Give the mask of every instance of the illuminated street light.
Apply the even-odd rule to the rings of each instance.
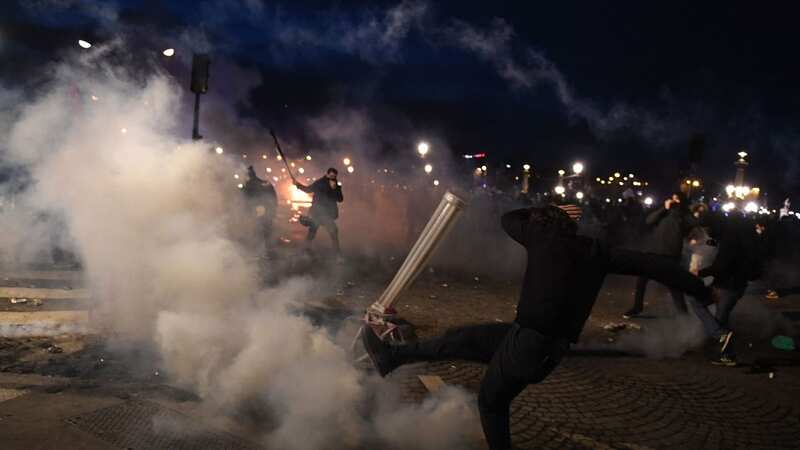
[[[482,165],[481,167],[481,171],[485,172],[487,171],[487,167],[486,165]]]
[[[298,169],[298,171],[300,174],[304,174],[305,171],[304,168],[303,169],[302,167]]]
[[[429,144],[423,141],[418,144],[417,149],[418,153],[423,157],[428,153],[429,149]]]
[[[346,166],[348,166],[352,163],[351,162],[350,158],[344,158],[343,160],[343,164]]]
[[[272,168],[271,167],[267,167],[266,170],[267,173],[271,173],[272,172]]]
[[[239,179],[240,177],[238,174],[234,174],[234,177],[235,179]]]
[[[529,171],[531,167],[529,163],[528,165],[527,163],[523,165],[523,167],[524,171],[528,172]]]
[[[561,195],[565,194],[565,190],[564,186],[560,185],[557,185],[554,189],[555,193]]]
[[[354,167],[352,166],[348,166],[347,168],[347,172],[349,173],[353,173],[354,171]]]
[[[614,174],[614,178],[618,178],[622,175],[618,172],[615,172]]]
[[[605,201],[606,203],[610,203],[611,201],[611,199],[610,198],[606,198]]]
[[[306,155],[305,159],[309,161],[312,159],[311,155]]]
[[[734,209],[735,208],[735,204],[732,202],[727,202],[729,203],[725,203],[722,207],[723,211],[728,212]]]
[[[92,44],[84,40],[78,40],[78,44],[81,48],[88,49],[92,47]]]
[[[728,196],[733,196],[735,192],[736,188],[734,185],[727,185],[725,189],[726,192]]]
[[[433,181],[434,186],[439,186],[439,184],[440,184],[438,179]]]
[[[561,176],[562,176],[566,173],[565,172],[563,169],[559,169],[558,171],[558,175]]]
[[[584,168],[583,164],[580,162],[576,162],[572,165],[572,169],[574,173],[574,174],[579,175],[583,172]]]
[[[651,206],[653,203],[653,198],[648,196],[644,200],[644,204],[647,206]]]
[[[167,48],[161,53],[165,56],[170,57],[174,55],[175,54],[175,50],[172,48]]]
[[[748,153],[743,151],[739,151],[737,155],[742,159],[748,156]]]
[[[429,174],[430,173],[432,172],[433,168],[434,167],[430,164],[426,164],[424,167],[424,171]]]
[[[222,147],[218,146],[215,148],[215,152],[220,155],[223,154],[224,151]]]
[[[696,180],[692,181],[692,186],[694,187],[698,187],[700,186],[700,182],[699,180]]]
[[[509,169],[511,169],[511,165],[510,164],[506,164],[506,168]]]
[[[583,192],[579,191],[575,194],[576,198],[576,199],[581,200],[585,197],[584,196]]]
[[[266,154],[262,154],[262,159],[266,160],[267,158],[268,160],[268,156]]]
[[[240,189],[243,189],[244,185],[241,183],[240,183],[236,186]]]
[[[758,205],[754,202],[748,202],[745,206],[745,211],[749,213],[754,213],[758,211]]]

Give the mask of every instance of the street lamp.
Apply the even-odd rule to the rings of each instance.
[[[566,173],[565,172],[563,169],[559,169],[558,171],[558,175],[561,176],[562,176]]]
[[[163,50],[162,54],[165,56],[170,57],[174,55],[175,54],[175,50],[172,48],[168,48],[164,50]]]
[[[417,149],[417,150],[421,157],[425,157],[429,150],[429,144],[423,141],[418,144]]]
[[[434,167],[430,164],[426,164],[424,167],[424,171],[429,174],[432,172],[433,168]]]
[[[576,194],[576,199],[581,200],[585,197],[584,196],[583,192],[579,191]]]
[[[81,48],[88,49],[92,47],[92,44],[87,41],[83,40],[78,40],[78,44]]]
[[[215,148],[215,152],[220,155],[224,153],[224,149],[222,147],[218,146]]]
[[[647,206],[651,206],[653,203],[653,198],[648,196],[644,200],[644,204]]]
[[[529,163],[528,165],[527,163],[523,165],[523,168],[525,172],[528,172],[529,171],[531,167]]]
[[[583,172],[584,168],[583,164],[580,162],[576,162],[572,165],[572,169],[574,173],[574,174],[579,175]]]
[[[564,186],[560,185],[557,185],[554,189],[555,193],[559,195],[563,195],[565,193],[565,189]]]
[[[345,166],[349,166],[351,164],[351,160],[349,158],[345,158],[343,159],[343,163]]]
[[[348,166],[347,168],[347,172],[352,174],[354,171],[354,167],[352,166]]]

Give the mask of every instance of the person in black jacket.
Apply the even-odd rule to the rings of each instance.
[[[273,224],[276,213],[277,205],[277,195],[274,186],[268,181],[258,177],[252,165],[247,168],[248,177],[242,189],[247,199],[247,205],[255,214],[258,225],[259,231],[263,240],[264,248],[264,256],[269,258],[271,250],[271,239],[273,231]]]
[[[729,318],[731,313],[738,301],[742,297],[749,282],[760,277],[765,263],[767,248],[765,236],[766,222],[760,219],[753,224],[742,219],[730,218],[731,222],[724,225],[719,243],[719,250],[715,259],[711,265],[698,271],[700,277],[713,277],[712,288],[712,299],[716,304],[716,320],[709,320],[705,307],[694,302],[690,302],[701,321],[707,334],[712,337],[722,339],[730,335]],[[736,357],[730,342],[711,363],[719,365],[736,366]]]
[[[295,182],[295,186],[299,189],[305,192],[313,195],[312,205],[310,209],[311,220],[308,222],[309,230],[306,240],[309,246],[314,239],[320,226],[324,227],[328,232],[331,238],[337,258],[341,258],[341,252],[339,240],[338,229],[336,222],[338,218],[338,203],[343,202],[343,196],[341,186],[337,180],[338,172],[335,168],[329,168],[324,176],[317,180],[309,186],[305,186],[299,182]]]
[[[686,199],[682,192],[677,192],[665,201],[663,208],[659,208],[648,215],[645,220],[645,225],[651,229],[650,235],[643,252],[651,254],[655,257],[670,261],[674,263],[680,263],[684,239],[691,227],[687,217]],[[627,319],[641,315],[643,311],[646,288],[649,278],[641,276],[637,280],[633,306],[622,315]],[[676,289],[669,289],[676,311],[680,314],[685,314],[687,310],[685,300],[681,291]]]
[[[368,327],[361,336],[366,350],[379,374],[383,377],[400,365],[420,361],[462,359],[489,364],[477,397],[482,425],[490,450],[510,449],[509,410],[511,401],[529,384],[540,382],[556,367],[572,342],[576,342],[592,309],[607,273],[643,275],[708,301],[711,293],[700,280],[669,260],[634,251],[609,248],[597,240],[577,235],[576,217],[580,210],[572,205],[552,206],[514,210],[502,216],[502,226],[508,235],[526,248],[528,261],[514,323],[495,323],[451,329],[437,339],[400,346],[391,345],[383,341]]]

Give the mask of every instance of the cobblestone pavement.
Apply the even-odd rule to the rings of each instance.
[[[513,402],[511,424],[515,445],[527,449],[568,448],[585,449],[747,449],[796,448],[800,438],[800,413],[796,409],[722,382],[708,374],[692,373],[677,377],[667,371],[660,377],[629,375],[608,375],[602,368],[614,363],[606,358],[568,357],[549,378],[539,385],[530,386]],[[394,379],[403,384],[412,399],[421,399],[427,393],[416,377],[419,373],[440,375],[446,383],[463,386],[476,392],[484,370],[481,365],[460,361],[452,361],[413,366],[396,374]]]

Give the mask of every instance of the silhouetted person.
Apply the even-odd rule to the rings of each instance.
[[[645,220],[645,224],[650,231],[646,239],[645,253],[679,265],[682,253],[684,239],[690,227],[686,211],[686,197],[680,192],[676,192],[664,202],[664,206],[650,213]],[[643,276],[637,279],[633,307],[623,314],[624,318],[636,317],[643,312],[647,284],[649,279]],[[670,292],[676,311],[680,314],[686,313],[687,309],[683,295],[680,290],[670,288]]]
[[[243,188],[244,193],[248,200],[248,207],[254,212],[257,221],[258,231],[263,241],[264,247],[264,256],[270,256],[274,219],[276,214],[277,204],[277,195],[273,185],[269,181],[262,179],[257,176],[253,166],[249,166],[247,170],[247,178]]]
[[[325,228],[328,232],[331,238],[337,258],[341,259],[341,252],[339,240],[338,229],[336,222],[338,218],[338,203],[343,202],[343,196],[341,186],[337,181],[338,171],[334,168],[330,168],[326,171],[326,175],[317,180],[309,186],[305,186],[299,182],[295,182],[296,187],[305,192],[313,195],[312,205],[310,209],[310,220],[306,222],[309,228],[307,239],[307,244],[310,248],[311,243],[314,239],[320,226]]]
[[[557,366],[571,343],[576,342],[592,309],[605,277],[609,273],[647,276],[703,299],[709,299],[709,291],[698,278],[690,274],[671,260],[633,251],[609,248],[595,239],[577,235],[576,218],[580,216],[580,209],[573,205],[551,206],[514,210],[502,216],[501,223],[507,234],[527,249],[527,266],[514,322],[477,325],[451,329],[439,338],[401,346],[391,345],[381,340],[370,327],[362,333],[363,343],[377,371],[384,376],[402,364],[424,361],[460,359],[489,364],[479,391],[478,403],[484,434],[491,450],[510,450],[509,409],[511,402],[527,385],[540,382]]]

